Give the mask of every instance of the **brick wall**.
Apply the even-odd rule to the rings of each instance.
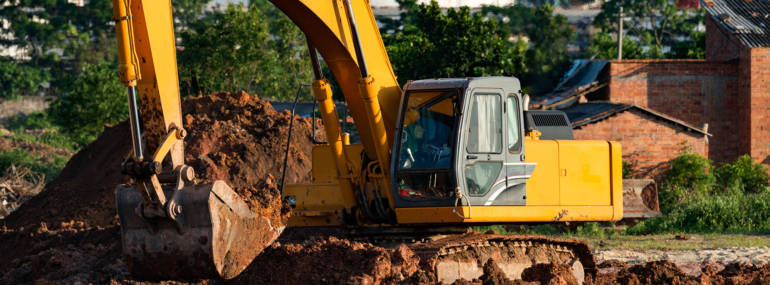
[[[735,147],[740,144],[740,137],[736,135],[736,124],[744,119],[740,118],[742,111],[738,96],[739,85],[737,64],[728,62],[708,62],[704,60],[624,60],[620,61],[611,61],[609,70],[610,82],[608,92],[609,100],[614,102],[631,103],[644,106],[685,122],[695,127],[702,128],[706,123],[711,134],[709,148],[710,158],[717,161],[729,161],[746,152],[747,149]]]
[[[582,140],[611,140],[620,142],[622,146],[623,159],[632,165],[635,170],[635,175],[646,177],[655,177],[663,170],[667,162],[678,155],[682,149],[683,143],[690,146],[694,152],[708,157],[709,147],[709,141],[703,135],[689,131],[682,127],[632,108],[626,111],[598,122],[586,125],[574,130],[575,139]]]
[[[741,60],[742,78],[742,83],[748,82],[749,87],[741,91],[748,96],[750,109],[749,113],[750,125],[750,154],[755,161],[761,162],[767,166],[770,166],[770,48],[753,48],[742,53],[743,57],[749,56]]]
[[[719,28],[718,25],[711,16],[707,15],[706,18],[706,61],[726,61],[733,60],[738,58],[742,48],[738,40],[733,36]]]

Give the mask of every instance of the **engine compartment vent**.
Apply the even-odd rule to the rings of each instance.
[[[541,139],[572,140],[574,140],[574,136],[572,131],[572,127],[567,116],[564,112],[556,110],[529,110],[524,112],[524,116],[525,130],[530,130],[532,129],[540,131],[542,134]]]

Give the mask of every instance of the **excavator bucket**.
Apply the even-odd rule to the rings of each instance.
[[[216,181],[211,184],[188,186],[180,190],[182,195],[179,204],[182,212],[175,219],[163,218],[146,219],[137,214],[137,208],[142,200],[135,188],[128,185],[119,185],[116,190],[116,199],[121,228],[121,234],[124,257],[131,273],[135,277],[148,280],[185,280],[220,277],[229,280],[240,274],[263,249],[272,243],[283,231],[284,226],[274,227],[269,218],[260,216],[251,211],[244,201],[223,181]],[[167,196],[171,198],[171,191],[165,191]]]
[[[655,181],[651,179],[623,179],[623,219],[641,219],[661,216],[658,200],[658,193]]]

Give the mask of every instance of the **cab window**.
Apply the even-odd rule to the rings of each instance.
[[[501,99],[498,94],[492,94],[478,93],[473,96],[470,112],[471,112],[468,129],[467,153],[500,153],[502,148],[502,133]]]
[[[507,146],[509,153],[517,153],[520,151],[521,147],[520,118],[519,114],[520,114],[518,102],[517,97],[513,96],[509,96],[507,99],[507,121],[508,125],[507,136],[508,141]]]

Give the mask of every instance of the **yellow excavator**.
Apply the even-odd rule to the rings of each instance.
[[[511,77],[429,79],[410,81],[402,87],[397,83],[368,0],[270,0],[307,35],[315,76],[312,90],[319,106],[328,143],[313,148],[312,183],[285,186],[282,199],[292,207],[289,227],[346,227],[376,233],[398,232],[402,236],[439,232],[448,227],[490,224],[532,222],[619,221],[624,215],[621,145],[614,141],[573,141],[569,121],[562,112],[527,111],[519,80]],[[279,236],[285,227],[253,212],[224,181],[196,186],[194,170],[183,162],[183,141],[186,134],[182,124],[172,16],[170,1],[112,0],[120,60],[120,78],[128,90],[133,156],[122,165],[123,172],[133,178],[131,184],[117,186],[116,197],[124,255],[132,274],[153,279],[234,278],[261,252]],[[434,269],[439,281],[450,282],[462,278],[470,280],[481,275],[484,262],[492,257],[509,277],[516,279],[524,269],[538,263],[555,261],[569,263],[578,279],[595,270],[593,257],[584,243],[540,236],[466,235],[435,235],[430,241],[412,245],[412,249]],[[329,82],[321,76],[317,50],[338,81],[362,143],[351,145],[348,133],[342,133]]]

